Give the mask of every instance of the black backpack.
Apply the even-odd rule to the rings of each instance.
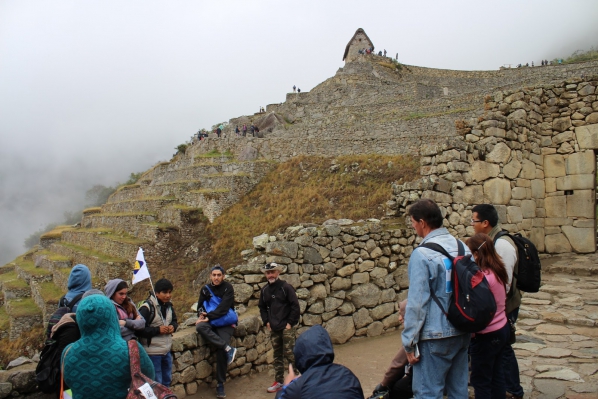
[[[494,244],[500,237],[507,236],[512,239],[517,249],[517,255],[518,261],[512,274],[516,280],[516,286],[521,291],[532,293],[538,292],[541,284],[541,264],[537,249],[533,243],[519,233],[511,234],[505,231],[501,231],[494,237]]]
[[[458,257],[452,257],[441,245],[434,243],[424,243],[419,246],[439,252],[451,260],[453,266],[451,276],[453,291],[450,299],[447,313],[431,288],[430,292],[433,299],[454,327],[464,332],[473,333],[483,330],[493,319],[497,309],[494,297],[484,273],[474,261],[471,255],[466,255],[462,241],[457,240],[458,248]]]
[[[60,299],[58,304],[58,308],[52,315],[48,320],[48,324],[46,330],[46,340],[49,342],[52,328],[57,324],[64,315],[68,313],[72,313],[72,308],[82,299],[83,293],[81,293],[76,296],[69,302],[64,296]]]

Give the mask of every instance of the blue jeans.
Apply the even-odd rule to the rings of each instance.
[[[470,333],[451,337],[419,341],[420,361],[413,365],[413,378],[412,387],[415,398],[430,399],[442,399],[445,388],[449,398],[462,399],[468,398],[468,348],[470,341]]]
[[[503,358],[502,363],[504,371],[506,391],[515,396],[524,396],[524,391],[520,383],[520,378],[518,364],[515,354],[510,344],[507,344],[503,352]],[[515,323],[518,317],[519,308],[516,308],[507,315],[508,319]]]
[[[483,334],[476,334],[471,341],[470,349],[471,363],[471,374],[470,378],[471,384],[474,388],[476,399],[504,399],[506,395],[504,372],[502,365],[504,348],[509,345],[507,344],[510,332],[510,326],[508,322],[498,330]]]
[[[149,355],[149,357],[152,362],[154,366],[155,372],[155,381],[169,388],[172,380],[172,356],[170,352],[164,355]]]

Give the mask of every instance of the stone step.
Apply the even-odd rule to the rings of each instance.
[[[158,235],[157,231],[160,227],[160,223],[156,221],[156,214],[147,213],[143,214],[119,213],[106,214],[103,213],[90,216],[82,221],[83,228],[100,229],[109,229],[118,232],[124,232],[139,239],[150,241],[155,240]]]
[[[246,172],[240,172],[236,173],[223,173],[205,174],[201,175],[192,173],[188,175],[181,173],[172,173],[159,176],[154,180],[150,186],[146,187],[146,195],[151,196],[163,196],[169,192],[176,197],[180,198],[181,194],[190,189],[213,188],[218,188],[229,187],[236,184],[241,184],[250,178],[250,173]],[[190,188],[190,183],[195,186]]]
[[[44,250],[36,252],[33,256],[33,259],[36,266],[42,268],[53,271],[53,268],[58,267],[68,268],[72,267],[71,259],[66,256],[60,255],[49,250]]]
[[[56,284],[66,291],[68,279],[72,266],[79,264],[84,264],[89,268],[92,274],[92,278],[97,279],[99,284],[104,285],[109,279],[130,277],[130,273],[133,267],[134,258],[130,261],[114,257],[80,246],[62,242],[53,244],[49,249],[57,255],[71,259],[71,263],[68,267],[64,267],[64,263],[60,262],[55,262],[52,270],[55,284]]]
[[[70,244],[89,249],[97,253],[104,254],[111,258],[126,259],[134,260],[138,251],[139,247],[151,246],[153,244],[125,233],[117,233],[111,230],[99,229],[81,229],[74,231],[70,231],[63,233],[62,240],[65,243]]]
[[[31,296],[31,291],[29,286],[25,280],[19,278],[17,272],[13,271],[14,272],[5,273],[0,275],[0,287],[2,291],[4,299],[4,306],[7,306],[8,301],[17,298],[23,298]]]
[[[51,316],[58,308],[58,303],[60,299],[66,291],[64,290],[53,282],[42,282],[32,281],[30,285],[31,287],[31,295],[35,303],[42,312],[43,321],[47,322]]]
[[[204,189],[202,190],[192,190],[186,193],[183,202],[190,207],[201,208],[204,214],[211,222],[227,208],[237,202],[238,196],[233,194],[229,189]]]
[[[15,264],[15,271],[20,279],[25,280],[29,285],[32,281],[45,282],[52,281],[52,271],[48,269],[41,267],[37,267],[32,259],[31,261],[21,261]]]
[[[159,210],[176,202],[176,198],[174,196],[170,197],[144,198],[137,198],[129,200],[117,202],[108,202],[102,206],[102,213],[105,214],[138,213],[155,213]]]
[[[78,227],[67,225],[62,225],[56,227],[52,230],[41,235],[40,238],[40,245],[43,249],[49,247],[52,243],[57,242],[61,240],[62,234],[65,231],[74,230]]]
[[[43,324],[43,316],[41,311],[31,297],[26,298],[18,298],[7,300],[5,306],[10,323],[9,338],[11,341],[17,339],[22,333],[30,330],[34,326]]]

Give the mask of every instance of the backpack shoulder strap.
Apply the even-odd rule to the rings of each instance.
[[[210,289],[209,284],[206,284],[205,287],[209,292],[211,296],[214,296],[214,294],[212,290]]]
[[[84,294],[85,293],[80,293],[74,297],[71,301],[70,300],[66,306],[70,309],[68,310],[71,311],[74,306],[81,300]]]
[[[493,243],[497,243],[495,242],[500,238],[504,236],[506,236],[510,237],[510,235],[507,231],[503,230],[502,230],[496,234],[494,238]]]
[[[137,341],[138,340],[132,339],[127,342],[128,344],[130,363],[130,368],[131,376],[134,376],[135,374],[140,372],[140,362],[139,351]]]

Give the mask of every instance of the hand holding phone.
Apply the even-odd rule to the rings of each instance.
[[[420,357],[420,353],[418,345],[417,344],[415,345],[414,354],[415,358],[419,358]]]

